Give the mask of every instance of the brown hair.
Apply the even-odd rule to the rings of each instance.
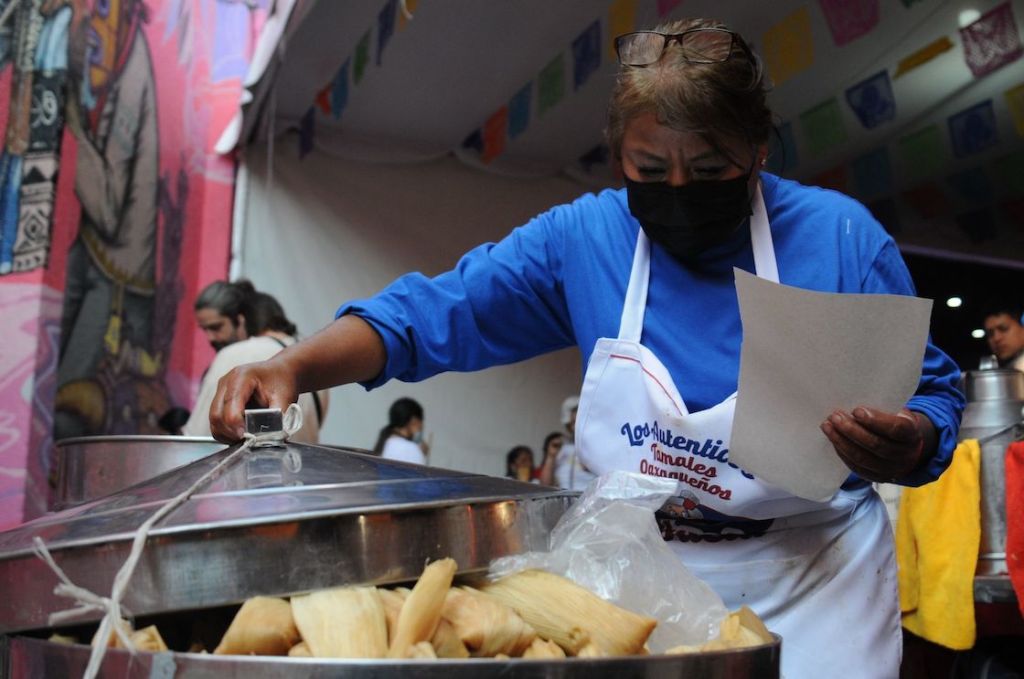
[[[709,64],[692,63],[685,60],[679,42],[670,44],[658,62],[644,67],[621,66],[609,104],[606,137],[614,158],[621,159],[621,147],[627,124],[639,114],[653,113],[660,124],[676,130],[696,132],[704,137],[714,148],[728,157],[728,140],[742,140],[752,145],[767,144],[773,128],[771,112],[766,103],[768,86],[762,64],[737,33],[732,51],[727,61]],[[698,28],[727,28],[721,21],[707,19],[683,19],[660,24],[654,30],[661,33],[674,34]]]

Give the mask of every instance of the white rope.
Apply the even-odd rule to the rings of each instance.
[[[205,484],[217,478],[223,470],[248,449],[274,445],[298,431],[302,424],[302,413],[297,404],[290,404],[283,417],[283,430],[258,434],[246,433],[244,443],[180,494],[168,501],[137,529],[128,558],[115,576],[110,597],[101,597],[86,589],[73,584],[64,572],[55,562],[42,540],[37,535],[33,540],[35,554],[47,563],[62,582],[54,590],[54,594],[73,599],[79,604],[75,607],[49,615],[49,625],[59,623],[87,612],[106,611],[98,630],[92,641],[92,651],[83,679],[92,679],[97,675],[108,645],[111,628],[125,647],[132,653],[137,651],[119,621],[123,619],[121,600],[140,558],[150,531],[154,525],[184,503]]]

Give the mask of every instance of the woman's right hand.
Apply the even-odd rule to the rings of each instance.
[[[232,370],[220,379],[210,410],[210,423],[212,435],[218,440],[228,444],[241,440],[245,432],[244,412],[247,407],[278,408],[283,412],[299,398],[294,371],[281,361],[271,360],[243,365]]]

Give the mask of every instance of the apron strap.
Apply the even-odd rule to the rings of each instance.
[[[618,339],[628,341],[639,342],[641,338],[648,291],[650,260],[650,241],[641,227],[638,232],[637,242],[621,318]],[[767,280],[778,283],[779,277],[770,228],[760,182],[758,182],[753,198],[750,222],[751,239],[756,275]]]

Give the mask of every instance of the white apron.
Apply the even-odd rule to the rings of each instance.
[[[747,604],[783,637],[782,669],[786,679],[828,677],[884,679],[898,676],[902,646],[893,541],[884,506],[870,485],[854,490],[840,490],[830,502],[807,501],[755,478],[727,461],[736,393],[711,408],[690,414],[671,376],[656,356],[640,343],[650,268],[650,243],[640,230],[618,337],[598,339],[585,375],[577,419],[576,446],[586,467],[598,474],[618,469],[680,480],[680,493],[657,516],[663,535],[688,569],[715,588],[730,610]],[[778,273],[763,197],[758,188],[750,223],[756,275],[778,283]]]

